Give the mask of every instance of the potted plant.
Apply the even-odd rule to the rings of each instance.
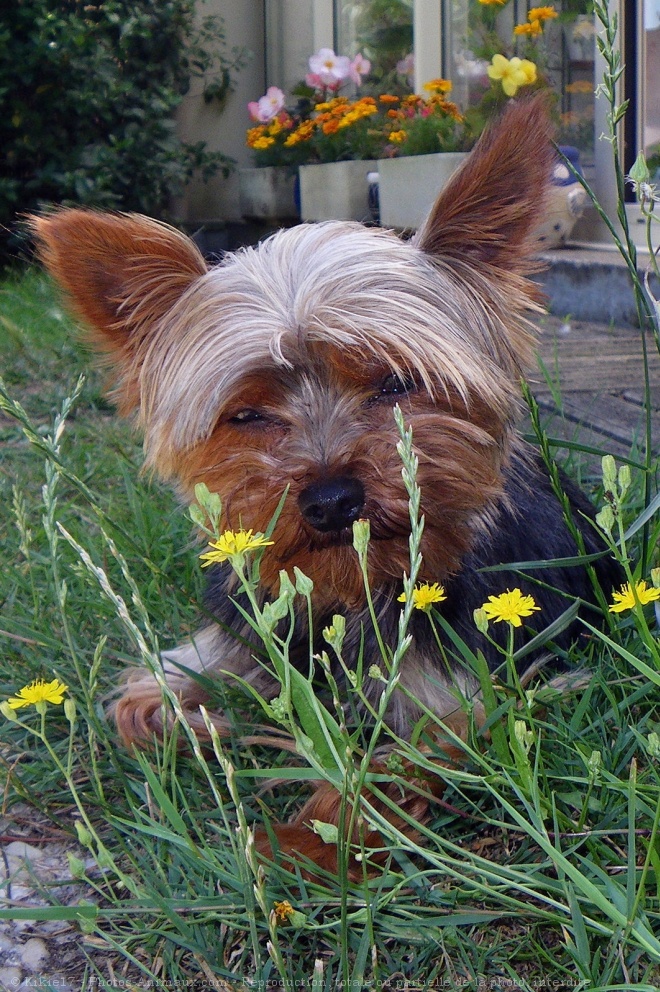
[[[410,95],[401,98],[389,97],[388,121],[390,126],[384,129],[384,147],[377,164],[380,224],[397,228],[416,228],[421,223],[439,192],[462,161],[476,136],[466,125],[465,119],[455,104],[447,99],[452,87],[448,80],[436,79],[424,85],[429,97]]]
[[[341,88],[351,84],[359,90],[363,75],[369,72],[370,63],[359,54],[352,60],[335,54],[331,49],[322,49],[309,59],[310,72],[292,93],[293,107],[286,108],[284,92],[272,86],[265,96],[248,106],[254,125],[247,131],[247,143],[254,153],[256,172],[284,170],[293,197],[295,173],[299,173],[301,214],[303,220],[342,219],[365,219],[368,211],[366,175],[375,168],[374,150],[379,146],[367,121],[378,110],[373,98],[340,96]],[[314,164],[312,172],[305,167]]]

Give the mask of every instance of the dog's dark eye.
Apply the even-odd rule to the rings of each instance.
[[[410,392],[415,386],[414,380],[411,376],[403,374],[391,373],[382,381],[379,392],[381,396],[400,395]]]
[[[257,410],[252,409],[248,409],[240,410],[230,418],[230,423],[240,425],[262,421],[265,421],[265,416]]]

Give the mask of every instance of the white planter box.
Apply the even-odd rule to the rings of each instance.
[[[272,166],[268,167],[241,169],[239,175],[240,214],[245,218],[271,222],[290,221],[298,219],[299,212],[295,202],[295,189],[296,173],[289,168],[284,166]]]
[[[299,167],[301,215],[303,221],[338,220],[349,220],[366,221],[370,219],[367,174],[376,170],[376,160],[351,160],[342,162],[312,164]]]
[[[381,226],[402,229],[415,229],[419,227],[433,205],[438,195],[456,169],[468,157],[466,152],[448,152],[378,160],[380,222]]]

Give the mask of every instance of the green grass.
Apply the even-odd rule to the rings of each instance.
[[[350,786],[361,752],[315,701],[299,702],[288,715],[291,730],[332,726],[333,744],[346,744],[353,757],[318,768],[318,753],[303,739],[292,780],[270,791],[254,791],[269,774],[286,776],[290,757],[231,741],[215,754],[197,749],[183,756],[171,740],[154,753],[129,754],[119,745],[103,704],[127,663],[174,643],[195,628],[203,585],[190,522],[169,492],[140,474],[140,446],[129,426],[116,420],[103,396],[102,384],[43,276],[26,270],[0,286],[0,341],[7,392],[24,406],[31,429],[6,399],[0,418],[0,538],[4,565],[0,580],[0,698],[5,699],[34,677],[61,678],[76,702],[75,726],[59,706],[48,707],[43,729],[35,709],[18,711],[23,724],[2,720],[6,816],[24,804],[71,836],[72,851],[80,836],[96,860],[91,871],[73,857],[72,873],[88,879],[90,906],[58,906],[58,888],[52,889],[50,914],[64,919],[77,914],[89,971],[81,971],[81,987],[91,987],[100,944],[130,962],[135,981],[192,982],[213,977],[219,988],[240,989],[249,979],[259,988],[355,989],[380,987],[470,989],[496,988],[649,989],[660,983],[660,763],[660,671],[652,606],[644,612],[652,630],[630,616],[618,621],[609,646],[594,636],[580,659],[594,674],[587,688],[567,698],[517,710],[516,688],[495,700],[501,711],[492,745],[476,736],[467,747],[466,767],[447,772],[448,788],[431,824],[416,842],[388,833],[391,861],[377,877],[354,887],[339,878],[313,884],[282,868],[259,868],[249,848],[249,830],[264,818],[284,820],[299,806],[310,769]],[[87,376],[56,443],[52,429],[83,371]],[[272,908],[285,899],[301,914],[293,924],[275,924]],[[627,520],[635,518],[638,485],[628,491]],[[401,742],[400,752],[430,762]],[[99,568],[107,578],[106,596],[98,583]],[[75,544],[91,556],[86,567]]]

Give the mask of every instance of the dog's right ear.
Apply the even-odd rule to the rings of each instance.
[[[28,223],[35,239],[39,256],[50,273],[65,291],[72,308],[90,330],[92,343],[107,354],[110,363],[122,379],[136,359],[136,353],[149,332],[174,305],[189,286],[207,270],[204,259],[191,240],[174,228],[137,214],[114,214],[82,209],[62,209],[51,214],[31,217]],[[120,390],[120,404],[125,408],[134,405],[124,390]]]

